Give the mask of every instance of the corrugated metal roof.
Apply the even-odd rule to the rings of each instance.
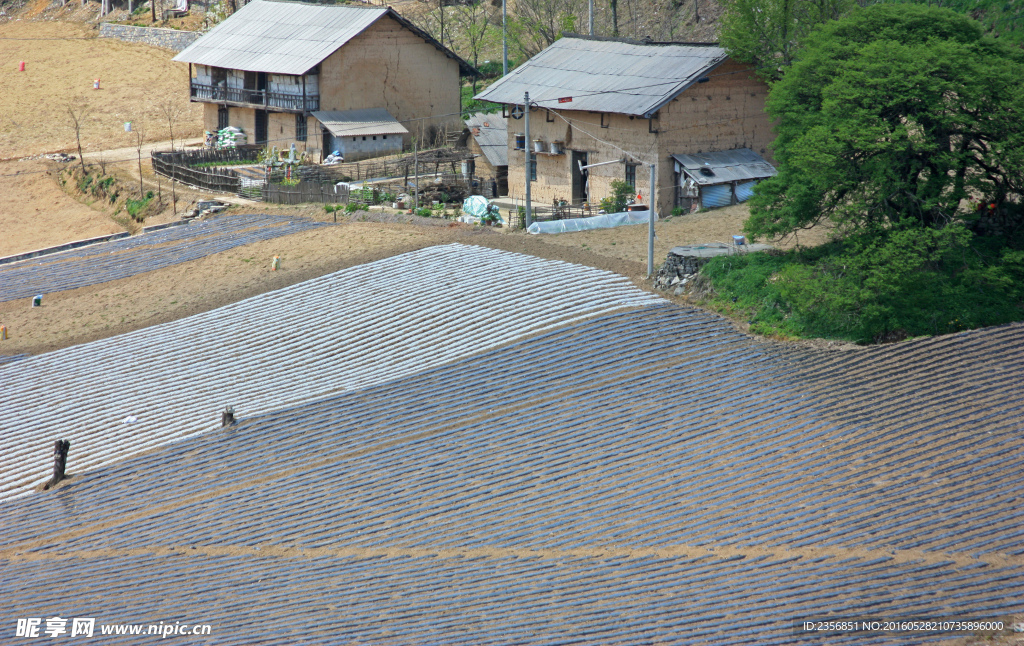
[[[701,185],[712,185],[735,181],[744,181],[754,179],[761,179],[777,175],[777,169],[749,148],[696,154],[673,154],[673,158],[691,178]]]
[[[472,135],[490,164],[494,166],[508,166],[507,119],[499,114],[476,113],[463,122],[470,130]]]
[[[477,73],[474,68],[393,10],[385,7],[331,6],[269,0],[253,0],[215,27],[208,33],[174,57],[174,61],[249,71],[297,75],[306,73],[383,16],[388,15],[458,62],[464,75]]]
[[[647,44],[638,42],[573,36],[567,36],[560,39],[475,97],[480,100],[506,104],[521,104],[527,90],[531,99],[544,106],[570,110],[609,112],[645,116],[654,112],[727,58],[725,50],[717,46],[696,44]],[[558,98],[571,97],[572,102],[558,103]]]
[[[408,130],[404,127],[384,108],[373,108],[360,110],[342,111],[315,111],[310,113],[334,135],[339,137],[346,136],[389,134],[407,134]]]

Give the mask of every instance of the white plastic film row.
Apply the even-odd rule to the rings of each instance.
[[[223,407],[232,405],[238,419],[346,391],[393,380],[579,319],[620,309],[663,304],[663,300],[639,290],[621,276],[592,268],[479,247],[456,244],[434,247],[347,269],[195,316],[0,366],[0,501],[25,494],[49,477],[52,467],[53,440],[71,440],[68,473],[84,472],[218,426]]]

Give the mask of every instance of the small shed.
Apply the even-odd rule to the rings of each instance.
[[[401,153],[403,146],[403,136],[410,132],[384,108],[367,109],[346,111],[315,111],[311,113],[321,125],[324,155],[328,155],[335,151],[339,151],[346,161],[352,161]]]
[[[494,179],[498,187],[497,194],[503,196],[508,194],[508,152],[507,119],[499,114],[476,113],[464,122],[469,131],[468,149],[478,156],[475,172],[481,177]]]
[[[752,196],[754,185],[762,179],[775,176],[778,170],[752,150],[745,147],[733,150],[692,154],[674,154],[676,179],[677,205],[686,206],[691,202],[699,204],[701,208],[713,208],[744,202]]]

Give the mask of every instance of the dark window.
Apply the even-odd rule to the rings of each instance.
[[[307,120],[305,116],[301,114],[295,114],[295,137],[296,141],[303,142],[307,141]]]
[[[366,139],[366,137],[364,136],[362,136],[362,140],[365,141]]]
[[[383,135],[383,139],[385,140],[387,139],[387,135]]]
[[[227,71],[225,68],[215,67],[211,67],[211,73],[212,81],[214,85],[225,85],[227,78]]]
[[[537,159],[531,159],[530,164],[530,181],[537,181]]]
[[[376,140],[377,139],[375,135],[374,137],[373,135],[372,140]]]
[[[636,165],[632,164],[627,164],[625,168],[625,181],[629,186],[635,190],[636,186]]]
[[[268,143],[268,135],[269,115],[268,111],[262,110],[255,110],[255,143],[259,145],[264,145]]]
[[[218,130],[222,130],[228,127],[229,123],[229,108],[226,106],[218,106]]]
[[[525,147],[525,134],[515,134],[515,149],[519,150],[523,150]]]

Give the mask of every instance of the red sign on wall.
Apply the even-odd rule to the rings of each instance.
[[[558,99],[558,103],[568,103],[573,101],[572,97],[564,97]]]

